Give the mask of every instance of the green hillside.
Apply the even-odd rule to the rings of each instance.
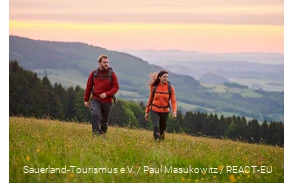
[[[105,137],[91,137],[91,124],[83,124],[55,121],[43,119],[9,117],[9,182],[87,182],[193,182],[246,182],[250,183],[273,182],[284,182],[284,149],[276,146],[250,144],[225,140],[189,136],[187,135],[166,133],[166,140],[160,143],[152,141],[152,132],[145,130],[111,127]]]
[[[66,87],[74,85],[78,85],[84,89],[89,73],[97,67],[97,57],[103,53],[108,55],[110,59],[110,65],[118,75],[120,86],[120,91],[117,95],[124,99],[140,100],[146,101],[149,95],[149,89],[147,84],[149,79],[148,76],[151,72],[156,72],[164,68],[149,64],[141,59],[125,53],[110,50],[82,43],[44,41],[28,39],[15,36],[9,36],[9,60],[17,60],[20,66],[26,69],[35,71],[39,77],[47,76],[52,83],[56,82],[61,84]],[[200,84],[200,82],[189,76],[170,73],[169,76],[171,83],[175,86],[177,99],[179,103],[184,110],[194,110],[201,109],[218,113],[225,113],[239,115],[251,118],[255,118],[261,121],[265,120],[283,121],[284,115],[284,92],[271,92],[247,89],[243,91],[236,88],[229,87],[223,90],[226,92],[218,92],[217,89],[211,89]],[[132,96],[124,93],[130,93],[136,94]]]
[[[200,77],[200,81],[204,83],[213,84],[223,84],[225,82],[229,82],[228,79],[222,76],[216,74],[210,73],[205,73]]]

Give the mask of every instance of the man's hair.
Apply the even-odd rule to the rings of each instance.
[[[103,54],[99,56],[98,59],[98,63],[102,63],[101,62],[103,58],[105,59],[108,59],[107,55]]]

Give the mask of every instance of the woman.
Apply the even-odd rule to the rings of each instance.
[[[174,88],[170,83],[168,80],[168,72],[166,71],[161,71],[157,74],[152,75],[152,81],[149,82],[150,88],[150,94],[146,108],[145,113],[145,119],[148,121],[149,112],[152,120],[154,131],[153,135],[155,140],[164,140],[164,133],[166,129],[167,117],[168,119],[170,109],[170,105],[169,100],[171,100],[172,112],[173,112],[171,117],[176,118],[177,105],[176,104],[175,92]]]

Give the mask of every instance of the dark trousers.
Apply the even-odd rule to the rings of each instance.
[[[169,112],[157,112],[150,110],[150,116],[152,121],[153,127],[153,131],[154,129],[153,135],[155,140],[164,140],[164,133],[166,129],[166,123],[168,118]]]
[[[102,134],[106,133],[108,128],[108,122],[112,103],[104,103],[99,101],[95,99],[93,99],[92,98],[90,107],[91,113],[92,125],[92,129],[93,135]]]

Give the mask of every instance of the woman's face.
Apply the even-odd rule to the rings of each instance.
[[[167,83],[168,81],[168,73],[163,74],[160,78],[159,76],[159,78],[162,83]]]

